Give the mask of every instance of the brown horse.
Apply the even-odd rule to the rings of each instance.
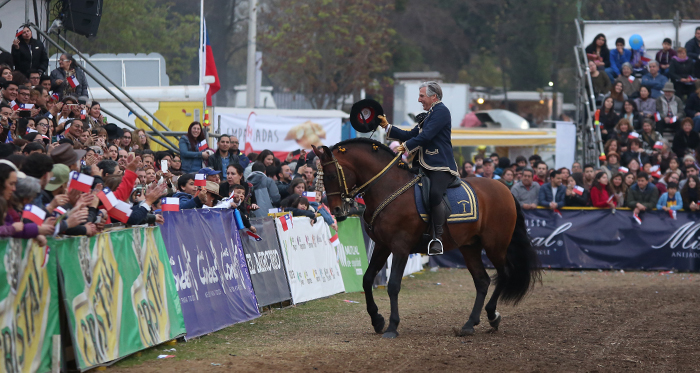
[[[324,146],[314,149],[322,164],[323,180],[331,211],[338,217],[347,215],[348,203],[358,192],[363,194],[366,207],[363,218],[367,224],[380,206],[381,211],[374,219],[368,233],[375,243],[375,249],[363,279],[368,312],[376,333],[383,333],[384,338],[396,338],[399,321],[398,298],[404,269],[411,252],[426,252],[427,248],[422,237],[428,225],[417,214],[413,187],[408,188],[400,194],[396,192],[407,185],[417,176],[398,163],[398,156],[386,146],[374,140],[358,138],[337,143],[332,149]],[[455,334],[462,336],[474,334],[474,326],[479,324],[481,313],[491,280],[482,262],[481,253],[483,249],[497,271],[495,289],[485,309],[491,326],[497,331],[501,318],[496,309],[498,299],[517,304],[541,277],[537,256],[528,236],[520,207],[506,186],[495,180],[472,177],[469,181],[478,199],[480,218],[477,222],[448,224],[443,235],[444,251],[459,248],[475,283],[477,294],[473,309],[467,323],[460,329],[454,328]],[[388,288],[391,307],[391,314],[388,328],[384,331],[385,319],[380,315],[372,293],[372,282],[390,254],[394,254]]]

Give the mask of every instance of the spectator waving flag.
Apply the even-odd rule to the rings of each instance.
[[[198,173],[196,174],[195,175],[195,186],[200,186],[205,187],[206,185],[206,175]]]
[[[585,190],[583,187],[577,185],[573,187],[573,192],[580,196],[582,196]]]
[[[70,172],[70,180],[68,186],[69,191],[73,189],[78,190],[84,193],[88,193],[91,191],[92,185],[94,181],[94,177],[81,173],[74,171]]]
[[[179,198],[169,197],[165,197],[167,198],[162,198],[161,203],[162,211],[179,211]]]
[[[207,145],[206,139],[198,143],[198,149],[199,151],[203,151],[207,149],[208,147],[208,143]]]
[[[291,214],[287,214],[278,218],[279,219],[282,226],[283,231],[287,231],[288,229],[292,228],[292,218]]]
[[[16,33],[15,37],[18,38],[21,36],[24,30],[24,26],[19,27],[16,31]]]
[[[42,225],[46,216],[46,212],[38,206],[30,204],[26,204],[24,208],[23,214],[22,215],[22,219],[27,219],[33,222],[38,226]]]
[[[80,85],[80,84],[76,76],[71,76],[67,78],[67,80],[69,84],[72,88],[75,88]]]
[[[214,83],[208,84],[206,86],[206,106],[212,106],[212,96],[218,92],[221,87],[215,62],[212,49],[210,43],[208,34],[206,26],[206,22],[204,19],[203,23],[204,33],[204,41],[205,41],[203,53],[203,58],[205,62],[205,67],[204,76],[214,76]]]
[[[262,241],[262,237],[261,237],[255,233],[254,233],[248,229],[246,229],[245,232],[248,238],[252,240],[258,241]]]
[[[305,192],[304,191],[303,196],[306,197],[309,202],[316,202],[316,193],[314,192]]]

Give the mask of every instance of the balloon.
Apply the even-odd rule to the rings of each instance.
[[[635,34],[630,37],[629,42],[630,48],[633,50],[638,50],[644,45],[642,37],[638,34]]]

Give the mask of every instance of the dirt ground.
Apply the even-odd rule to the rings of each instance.
[[[111,372],[298,371],[342,372],[387,371],[406,372],[451,371],[601,371],[696,371],[700,369],[700,275],[651,272],[547,271],[540,286],[518,306],[498,306],[503,318],[499,332],[491,333],[484,313],[476,334],[470,337],[454,337],[451,327],[461,327],[466,321],[474,299],[474,287],[467,270],[442,269],[404,278],[400,300],[401,322],[397,340],[385,340],[373,333],[362,294],[343,294],[266,314],[250,323],[238,324],[202,338],[173,346],[160,346],[126,359],[106,370]],[[378,289],[374,292],[381,312],[388,321],[389,300],[385,289]],[[157,359],[157,354],[173,354],[175,358]],[[175,348],[177,352],[163,352],[167,348]],[[359,300],[360,304],[344,302]]]

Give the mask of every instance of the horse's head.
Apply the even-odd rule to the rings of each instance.
[[[343,217],[347,215],[352,201],[353,196],[349,195],[349,191],[352,189],[356,182],[356,176],[344,159],[335,157],[330,149],[325,146],[317,147],[313,146],[313,150],[318,157],[321,163],[323,174],[323,180],[330,211],[337,217]]]

